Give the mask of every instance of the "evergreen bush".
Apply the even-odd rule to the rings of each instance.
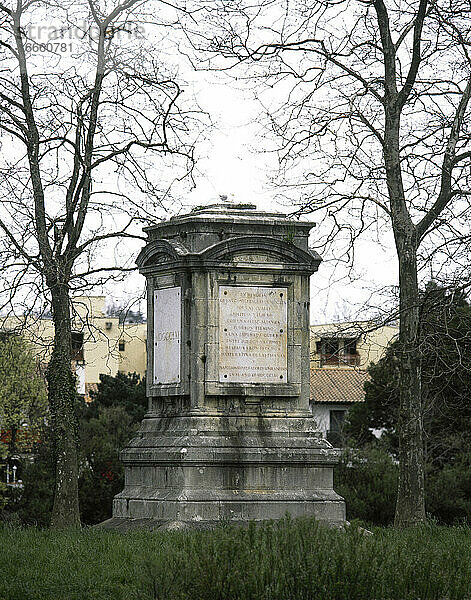
[[[340,464],[335,467],[334,474],[334,489],[346,499],[347,520],[358,519],[368,524],[381,525],[389,525],[394,519],[398,470],[393,458],[384,450],[377,448],[369,448],[360,450],[347,449],[343,452]]]

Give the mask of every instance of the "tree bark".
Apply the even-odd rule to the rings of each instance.
[[[399,475],[395,519],[395,527],[409,527],[424,522],[425,516],[423,426],[421,392],[419,332],[419,298],[416,249],[415,240],[406,235],[396,235],[396,244],[399,263],[400,304],[400,376],[399,449]]]
[[[51,527],[61,528],[68,527],[80,527],[80,519],[78,499],[78,427],[75,406],[76,399],[75,378],[71,369],[71,331],[69,293],[67,284],[55,281],[49,284],[52,297],[52,311],[55,330],[54,348],[47,370],[48,393],[50,406],[53,442],[56,461],[56,470],[54,500],[51,521]]]
[[[407,527],[416,525],[425,521],[424,462],[421,391],[420,374],[419,319],[419,292],[417,270],[417,231],[407,207],[402,179],[399,143],[400,120],[394,83],[390,83],[390,98],[386,104],[385,141],[383,151],[386,170],[386,178],[390,201],[392,225],[399,265],[400,315],[399,341],[400,349],[399,379],[400,383],[399,438],[399,469],[398,490],[395,517],[395,525],[399,527]]]

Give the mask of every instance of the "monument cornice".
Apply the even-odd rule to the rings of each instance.
[[[269,269],[307,272],[312,273],[316,271],[322,259],[318,253],[310,249],[306,251],[288,241],[262,236],[238,236],[217,242],[198,252],[191,252],[180,242],[164,239],[152,241],[143,248],[136,260],[140,273],[149,274],[156,270],[165,271],[181,268],[208,268],[221,270],[231,268],[239,268],[250,269],[257,268],[257,262],[252,260],[244,261],[238,253],[266,253],[273,262],[265,260],[259,265],[265,271]]]

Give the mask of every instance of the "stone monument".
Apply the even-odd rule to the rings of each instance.
[[[149,240],[137,259],[140,272],[147,277],[148,303],[148,361],[147,384],[149,407],[138,434],[120,454],[125,468],[125,488],[113,501],[113,518],[104,524],[111,527],[148,526],[154,527],[207,526],[223,521],[237,522],[279,518],[288,513],[293,516],[310,515],[336,524],[345,521],[344,501],[333,489],[333,466],[338,460],[338,453],[316,430],[316,424],[309,411],[309,279],[322,259],[308,248],[308,233],[314,224],[290,220],[283,214],[256,211],[256,206],[223,204],[201,208],[146,229]]]

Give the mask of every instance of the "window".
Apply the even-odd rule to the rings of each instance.
[[[333,356],[338,356],[339,350],[339,343],[338,339],[335,339],[329,338],[325,340],[324,341],[324,350],[325,354]]]
[[[359,356],[357,350],[357,338],[325,337],[316,343],[316,351],[320,356],[320,366],[330,365],[331,366],[343,366],[347,365],[351,366],[355,366],[359,364]]]
[[[339,340],[335,338],[323,338],[317,345],[318,352],[320,355],[320,362],[321,366],[326,365],[339,364]]]
[[[118,349],[120,352],[124,352],[125,350],[125,341],[123,340],[119,340]]]
[[[330,410],[330,431],[334,431],[340,433],[343,429],[346,414],[347,410]]]
[[[357,349],[357,345],[358,339],[356,338],[344,338],[344,348],[342,360],[343,364],[354,366],[359,365],[359,357]]]
[[[72,341],[71,356],[72,360],[79,362],[84,362],[84,351],[83,347],[84,341],[84,334],[80,332],[72,332]]]
[[[357,353],[357,339],[355,338],[346,338],[344,341],[344,354],[349,355],[356,355]]]
[[[347,410],[330,410],[330,421],[329,430],[327,433],[327,438],[330,443],[335,447],[344,447],[344,439],[343,430],[345,419],[346,414]]]
[[[11,339],[11,337],[16,335],[13,331],[5,330],[4,331],[0,331],[0,340],[1,342],[5,342],[9,339]]]

